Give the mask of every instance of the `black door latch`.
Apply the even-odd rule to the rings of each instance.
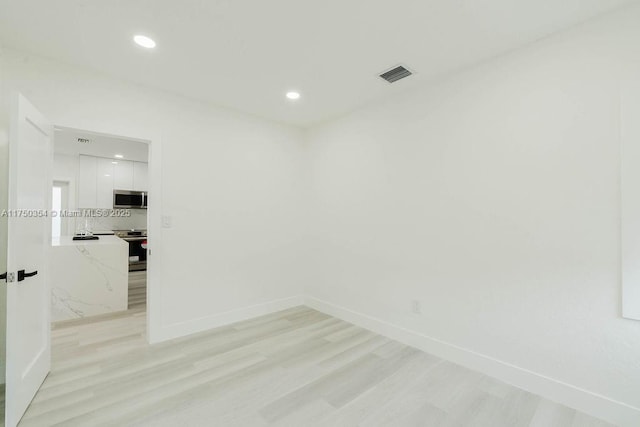
[[[23,281],[25,278],[32,277],[38,274],[38,272],[37,270],[26,274],[24,269],[18,271],[18,282]]]

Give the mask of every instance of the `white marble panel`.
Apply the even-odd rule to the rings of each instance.
[[[57,321],[85,317],[126,310],[128,294],[128,243],[115,236],[100,236],[98,241],[74,241],[69,237],[55,238],[51,249],[52,293],[52,321]]]

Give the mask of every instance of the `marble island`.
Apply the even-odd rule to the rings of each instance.
[[[52,304],[52,321],[60,321],[126,310],[128,294],[128,262],[129,248],[128,243],[118,237],[102,235],[99,240],[73,241],[71,235],[53,239],[51,250],[51,264],[52,280],[51,284]]]

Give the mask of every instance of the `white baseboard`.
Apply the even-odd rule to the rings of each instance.
[[[303,302],[306,306],[351,323],[447,360],[496,378],[510,384],[619,426],[640,427],[640,409],[531,371],[487,356],[422,334],[334,304],[311,297],[305,297]]]
[[[224,312],[183,322],[177,323],[162,327],[160,334],[151,343],[160,342],[204,331],[229,324],[280,311],[297,306],[304,305],[304,300],[302,296],[297,296],[254,305]]]

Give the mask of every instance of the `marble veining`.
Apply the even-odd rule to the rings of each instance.
[[[113,287],[110,282],[108,277],[104,270],[109,269],[113,270],[113,268],[92,255],[90,251],[85,245],[80,245],[75,247],[87,260],[96,266],[96,271],[102,275],[104,279],[104,285],[107,290],[113,292]]]
[[[128,244],[118,237],[112,236],[100,236],[100,240],[94,241],[74,241],[69,237],[63,237],[54,241],[51,249],[52,267],[52,321],[58,321],[79,318],[120,311],[127,309],[128,282]]]
[[[90,312],[94,309],[104,310],[106,312],[111,312],[116,311],[110,305],[97,303],[92,303],[75,299],[64,289],[54,288],[52,291],[52,303],[55,311],[64,311],[68,313],[72,313],[71,317],[78,317],[76,318],[86,317],[86,313]]]

